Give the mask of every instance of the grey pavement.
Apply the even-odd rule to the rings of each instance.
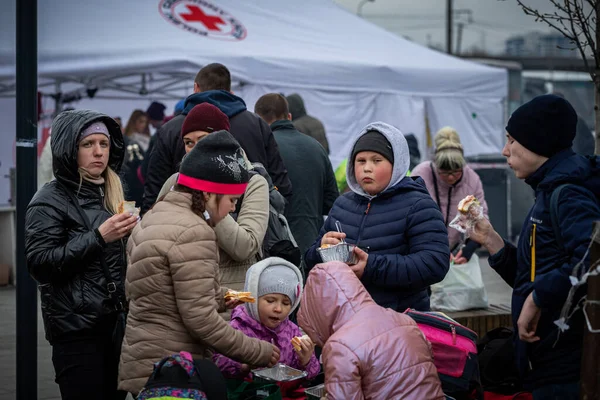
[[[12,287],[0,287],[0,400],[12,400],[16,398],[16,289]],[[60,395],[58,387],[54,381],[54,373],[51,358],[51,349],[44,337],[43,325],[40,312],[38,316],[38,400],[60,400]],[[489,266],[485,257],[481,257],[480,261],[483,279],[487,290],[490,304],[510,304],[511,289]]]

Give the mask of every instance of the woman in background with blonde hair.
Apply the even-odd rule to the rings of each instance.
[[[56,179],[45,185],[37,192],[27,208],[25,227],[26,255],[30,274],[38,282],[46,337],[52,347],[52,359],[62,399],[125,399],[126,392],[117,392],[118,364],[120,353],[117,331],[118,319],[124,311],[125,240],[137,222],[137,216],[116,213],[123,199],[123,189],[118,175],[124,156],[123,136],[117,123],[106,115],[87,110],[63,111],[52,123],[52,161]]]
[[[444,127],[438,131],[434,138],[435,146],[435,157],[433,162],[427,161],[416,166],[410,176],[420,176],[425,182],[429,193],[439,206],[444,218],[445,223],[448,229],[449,241],[451,252],[451,260],[456,264],[463,264],[469,261],[472,255],[480,244],[470,240],[466,241],[463,248],[462,244],[462,233],[447,226],[456,215],[459,201],[468,195],[474,195],[479,201],[483,207],[485,216],[488,217],[488,209],[485,199],[481,180],[475,171],[467,165],[464,155],[464,151],[457,131],[450,127]]]

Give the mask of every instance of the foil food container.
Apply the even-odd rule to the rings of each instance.
[[[288,382],[304,378],[308,375],[305,371],[301,371],[280,363],[277,363],[274,367],[252,371],[255,380],[257,378],[261,380],[272,382]]]
[[[325,248],[320,247],[317,250],[320,255],[323,262],[338,261],[350,264],[356,264],[356,257],[354,253],[354,246],[347,243],[338,243],[340,244],[330,246]]]

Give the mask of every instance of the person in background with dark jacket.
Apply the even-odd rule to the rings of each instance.
[[[230,121],[231,128],[230,132],[240,144],[251,162],[259,162],[264,165],[278,190],[289,201],[292,194],[292,185],[287,175],[287,171],[280,155],[277,144],[269,127],[263,120],[253,113],[247,110],[243,100],[231,93],[231,78],[229,70],[222,64],[214,63],[206,66],[200,70],[195,79],[194,86],[194,93],[187,98],[183,112],[161,127],[157,133],[156,143],[151,155],[145,185],[145,191],[142,212],[147,211],[154,203],[165,181],[174,173],[178,171],[179,165],[185,153],[184,146],[180,136],[182,124],[189,111],[195,106],[206,102],[214,105],[227,115]]]
[[[155,101],[151,103],[146,112],[149,120],[149,125],[153,127],[156,131],[162,126],[165,116],[165,112],[166,106],[162,103]]]
[[[355,141],[348,158],[347,181],[351,191],[339,197],[334,204],[317,239],[305,254],[306,268],[310,269],[322,261],[317,249],[325,245],[336,245],[343,239],[355,246],[356,264],[350,266],[377,304],[401,312],[411,307],[424,312],[431,309],[427,290],[430,285],[442,281],[448,271],[450,255],[447,232],[441,212],[429,194],[422,179],[407,177],[409,162],[409,149],[405,138],[397,128],[382,122],[375,122],[366,126]],[[336,230],[336,221],[341,223],[342,234]]]
[[[276,92],[262,96],[255,105],[255,112],[269,124],[277,142],[282,157],[288,169],[288,174],[294,188],[294,192],[285,213],[290,229],[303,255],[316,238],[323,223],[323,215],[327,215],[339,194],[332,167],[328,156],[323,147],[314,139],[298,131],[292,123],[286,98]]]
[[[302,97],[298,94],[294,93],[286,97],[288,102],[293,124],[297,130],[315,139],[321,144],[328,154],[330,153],[329,146],[324,126],[320,120],[312,116],[308,115]]]
[[[118,174],[124,157],[123,137],[118,124],[108,116],[90,110],[80,110],[60,113],[52,124],[52,156],[56,178],[38,191],[28,206],[25,224],[25,238],[27,263],[31,276],[38,282],[46,337],[52,347],[52,359],[62,399],[125,399],[126,392],[116,392],[119,355],[112,340],[118,313],[107,289],[108,284],[102,263],[106,263],[117,293],[124,294],[125,254],[125,238],[137,223],[137,217],[129,214],[117,214],[118,207],[123,200],[123,191]],[[88,229],[86,222],[79,213],[68,192],[75,197],[94,230]]]
[[[418,141],[415,135],[410,133],[405,136],[409,148],[410,158],[410,162],[409,169],[412,171],[421,161],[421,156],[418,144]]]
[[[587,251],[591,236],[593,222],[600,220],[600,207],[597,200],[600,195],[600,172],[597,159],[588,159],[574,153],[572,147],[577,125],[577,113],[567,101],[555,95],[544,95],[535,98],[517,109],[510,118],[506,128],[508,140],[502,152],[517,178],[525,180],[535,192],[536,199],[524,223],[517,248],[502,239],[486,218],[477,224],[471,237],[485,246],[490,254],[489,263],[512,288],[512,314],[515,331],[516,362],[527,389],[532,390],[534,399],[579,399],[579,388],[583,332],[585,324],[583,313],[580,309],[567,322],[571,328],[559,334],[559,327],[553,322],[559,319],[563,305],[572,286],[569,278],[576,264],[581,261],[589,268],[590,262]],[[550,210],[550,200],[553,192],[559,185],[570,183],[559,192],[555,224],[561,238],[556,237]],[[577,303],[583,293],[578,293],[573,302]]]
[[[124,130],[125,154],[122,175],[123,184],[125,192],[125,199],[129,201],[135,201],[137,206],[141,206],[144,192],[144,187],[143,178],[141,174],[141,167],[144,159],[148,156],[149,146],[151,138],[147,132],[149,123],[148,116],[144,111],[138,109],[133,111]]]
[[[155,132],[155,134],[151,136],[150,142],[146,156],[142,162],[141,167],[141,172],[142,184],[145,184],[148,168],[150,157],[155,145],[157,136]],[[178,115],[180,115],[183,111],[185,99],[181,99],[174,107],[174,111],[173,115],[167,116],[164,117],[161,126],[165,124],[171,120]]]

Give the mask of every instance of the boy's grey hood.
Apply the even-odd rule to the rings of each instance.
[[[405,178],[410,166],[410,157],[409,148],[406,140],[401,131],[393,126],[383,122],[374,122],[367,125],[355,139],[349,153],[346,169],[346,177],[348,186],[353,192],[370,199],[376,197],[365,192],[355,179],[354,168],[354,161],[352,158],[352,152],[358,140],[369,131],[376,131],[384,135],[390,143],[392,147],[394,156],[394,162],[392,176],[389,184],[384,191],[398,184],[401,180]]]
[[[276,257],[269,257],[251,266],[246,273],[244,291],[251,292],[253,297],[255,297],[256,301],[255,303],[245,303],[246,309],[252,318],[253,317],[256,321],[260,321],[258,309],[258,295],[257,297],[260,275],[267,267],[275,265],[284,265],[295,271],[298,277],[298,281],[300,282],[300,291],[291,309],[290,314],[299,306],[303,290],[303,278],[299,269],[293,264],[283,259]]]

